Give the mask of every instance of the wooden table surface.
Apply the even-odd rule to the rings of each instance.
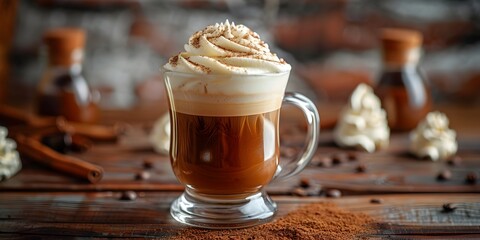
[[[0,183],[0,238],[38,238],[55,237],[60,239],[82,237],[113,238],[169,238],[185,227],[172,219],[169,214],[169,205],[182,191],[171,170],[168,157],[155,153],[148,143],[147,136],[151,123],[165,109],[140,108],[128,111],[105,111],[104,123],[123,121],[131,124],[126,134],[116,143],[97,143],[88,152],[73,155],[103,167],[105,171],[103,179],[95,184],[90,184],[47,168],[23,157],[24,169],[12,179]],[[409,155],[407,149],[408,133],[392,133],[390,145],[387,149],[371,154],[358,152],[358,159],[329,167],[321,167],[314,161],[298,176],[268,185],[267,190],[279,205],[277,218],[307,203],[328,201],[348,210],[367,213],[379,221],[377,232],[371,238],[411,239],[420,238],[444,239],[461,238],[480,239],[480,180],[475,184],[466,184],[464,175],[473,171],[480,175],[480,129],[478,125],[480,111],[477,106],[442,105],[436,107],[450,117],[452,127],[456,130],[459,143],[458,155],[462,158],[461,164],[453,166],[441,161],[418,160]],[[288,110],[282,114],[282,148],[298,149],[302,143],[301,130],[292,131],[291,129],[301,129],[302,122],[297,123],[297,114]],[[323,130],[317,154],[320,158],[346,152],[333,144],[331,130]],[[316,196],[302,197],[293,195],[292,190],[298,187],[301,178],[309,178],[312,184],[323,189]],[[325,127],[334,120],[339,108],[319,104]],[[145,180],[136,180],[135,175],[144,170],[143,161],[154,161],[154,166],[149,171],[152,178]],[[120,196],[125,189],[137,191],[138,197],[135,201],[121,201]],[[444,169],[452,171],[452,178],[447,181],[437,181],[437,174]],[[340,198],[327,198],[324,193],[329,189],[340,189],[344,195]],[[457,203],[457,210],[447,213],[441,210],[444,203]],[[361,164],[366,167],[365,173],[357,173],[356,168]],[[371,204],[372,197],[384,200],[381,204]],[[288,157],[283,157],[281,161],[287,161]]]

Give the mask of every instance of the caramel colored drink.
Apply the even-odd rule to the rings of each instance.
[[[169,103],[171,132],[170,141],[170,157],[172,169],[177,178],[185,187],[185,191],[171,205],[170,212],[173,218],[182,223],[197,227],[220,229],[248,227],[264,223],[272,219],[276,210],[276,205],[264,190],[274,177],[280,179],[295,175],[304,169],[314,154],[318,141],[319,116],[315,106],[310,100],[298,93],[285,93],[291,66],[270,50],[268,45],[254,32],[244,25],[226,23],[211,25],[193,34],[185,46],[185,51],[171,57],[168,63],[164,65],[164,81]],[[297,159],[283,166],[279,165],[279,141],[278,130],[280,110],[282,103],[292,104],[302,110],[308,123],[306,147]]]
[[[256,193],[272,179],[277,169],[279,157],[279,148],[278,123],[281,104],[289,73],[252,76],[225,76],[219,75],[199,76],[181,73],[167,72],[166,82],[167,89],[170,93],[170,108],[172,128],[171,159],[172,168],[178,180],[199,194],[222,196],[229,199],[229,195],[246,195]],[[202,87],[202,83],[208,83],[208,91]],[[248,85],[255,81],[255,87]],[[225,85],[230,82],[237,84]]]
[[[217,195],[253,194],[270,181],[276,171],[279,153],[278,135],[275,130],[278,121],[279,109],[275,111],[252,115],[242,116],[202,116],[176,113],[177,141],[176,150],[171,157],[174,171],[179,180],[194,189],[199,193]]]

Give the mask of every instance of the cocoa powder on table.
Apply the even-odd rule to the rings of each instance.
[[[210,230],[194,228],[187,228],[181,231],[171,239],[182,240],[192,240],[201,239],[224,240],[241,239],[250,240],[283,239],[287,240],[294,239],[316,240],[321,239],[358,239],[367,238],[368,233],[374,233],[374,220],[367,214],[350,212],[342,209],[331,203],[314,203],[305,206],[293,211],[287,215],[267,224],[262,225],[249,228],[228,230]]]

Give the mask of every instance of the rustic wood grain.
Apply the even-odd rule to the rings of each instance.
[[[19,235],[26,236],[88,237],[165,237],[172,236],[185,226],[174,221],[169,214],[170,203],[180,194],[172,192],[139,192],[139,197],[134,201],[121,201],[119,192],[77,193],[73,192],[39,193],[19,192],[5,195],[0,200],[0,238]],[[388,236],[407,236],[408,238],[428,236],[478,236],[480,229],[480,194],[404,194],[402,195],[377,195],[373,197],[384,199],[382,204],[374,204],[370,203],[371,196],[354,196],[335,199],[330,199],[321,197],[307,198],[280,196],[272,198],[279,204],[278,218],[299,207],[309,203],[329,201],[335,203],[342,208],[354,212],[363,212],[370,215],[379,221],[378,232],[372,236],[382,238]],[[446,213],[442,212],[442,205],[446,202],[457,203],[459,207],[454,212]]]
[[[346,194],[391,193],[442,193],[453,192],[476,193],[480,192],[480,181],[476,184],[465,184],[465,177],[468,172],[477,171],[480,175],[480,138],[463,138],[459,136],[459,151],[457,155],[462,158],[462,162],[457,166],[450,166],[444,161],[419,160],[408,154],[406,146],[408,142],[408,133],[394,133],[391,138],[391,143],[388,149],[373,153],[357,152],[358,160],[326,168],[318,167],[314,162],[298,176],[284,181],[271,184],[267,189],[270,194],[279,195],[289,194],[293,188],[297,186],[300,178],[308,178],[326,188],[340,189]],[[184,189],[177,181],[171,169],[168,157],[155,153],[148,142],[147,131],[139,126],[131,128],[117,143],[98,143],[85,153],[71,155],[103,167],[105,171],[102,181],[96,184],[88,184],[34,163],[23,157],[24,168],[19,174],[9,181],[0,183],[0,191],[5,190],[35,191],[39,190],[54,191],[93,191],[104,190],[179,191]],[[317,152],[318,156],[332,156],[338,153],[345,153],[344,149],[339,148],[333,144],[331,132],[325,130],[321,135],[321,139]],[[144,170],[143,163],[146,159],[154,162],[154,167],[150,169],[151,175],[150,179],[142,181],[135,180],[135,175],[139,172]],[[444,169],[449,169],[452,173],[452,179],[445,181],[438,181],[436,175]],[[294,137],[294,141],[287,142],[290,147],[302,146],[301,137]],[[366,173],[357,173],[356,168],[360,163],[366,166]]]
[[[160,107],[150,112],[152,106],[139,108],[133,112],[117,111],[105,111],[104,123],[126,122],[130,124],[126,134],[116,143],[97,143],[88,152],[71,155],[101,166],[105,169],[104,179],[96,184],[89,184],[59,173],[23,158],[24,169],[9,181],[0,183],[0,238],[14,239],[35,238],[81,238],[85,237],[108,238],[166,238],[174,235],[185,226],[179,224],[170,217],[168,210],[171,202],[179,195],[183,188],[177,181],[171,170],[168,157],[156,154],[148,144],[147,134],[154,120],[164,112],[165,108]],[[408,133],[392,133],[390,146],[386,149],[372,154],[357,153],[359,159],[327,168],[320,167],[313,162],[299,176],[273,183],[266,188],[279,205],[278,218],[299,207],[312,202],[331,201],[350,211],[366,213],[379,220],[378,232],[370,237],[374,239],[476,239],[480,238],[480,181],[475,184],[465,184],[465,174],[474,171],[480,174],[480,130],[476,122],[480,115],[480,109],[465,107],[446,106],[439,108],[450,117],[453,128],[458,132],[459,152],[462,162],[457,166],[451,166],[442,161],[436,162],[416,159],[407,154]],[[287,112],[283,117],[281,138],[283,147],[301,148],[303,139],[302,135],[303,126],[300,115],[293,112]],[[312,184],[321,186],[323,190],[339,188],[346,197],[335,199],[320,197],[291,197],[291,190],[298,186],[301,178],[308,178]],[[318,156],[332,156],[346,151],[333,145],[331,130],[323,130],[317,152]],[[120,201],[122,190],[136,190],[139,196],[135,201]],[[438,181],[435,176],[443,169],[449,169],[452,173],[452,180]],[[442,211],[442,205],[448,202],[457,204],[457,209],[448,213]],[[152,177],[147,180],[136,180],[135,175],[142,171],[149,171]],[[143,162],[147,160],[153,162],[153,168],[145,170]],[[355,170],[360,163],[367,167],[365,172],[359,173]],[[330,122],[338,113],[325,111]],[[383,199],[381,204],[370,203],[372,198]]]

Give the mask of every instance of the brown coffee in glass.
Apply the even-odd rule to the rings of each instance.
[[[181,73],[167,71],[164,73],[170,108],[171,124],[171,142],[170,153],[172,168],[178,180],[186,186],[186,192],[172,204],[172,215],[179,221],[190,225],[208,228],[237,228],[259,224],[269,220],[274,215],[276,206],[262,189],[276,176],[289,176],[299,172],[306,166],[316,148],[319,121],[315,106],[308,99],[298,94],[284,94],[289,72],[284,73],[242,76],[243,75],[205,75]],[[283,101],[299,106],[305,113],[309,122],[308,143],[304,152],[293,169],[283,170],[279,167],[279,142],[278,129],[280,108]]]
[[[267,44],[261,40],[257,34],[245,26],[227,22],[211,25],[193,34],[185,46],[185,51],[170,58],[165,67],[164,78],[169,104],[171,127],[171,139],[170,154],[172,168],[178,180],[185,185],[185,192],[171,204],[171,214],[177,221],[194,226],[208,228],[237,228],[251,226],[269,221],[275,213],[276,206],[263,189],[274,178],[280,179],[297,174],[307,165],[316,149],[318,137],[319,118],[315,105],[302,95],[293,93],[284,93],[288,80],[291,66],[275,54],[271,52]],[[300,108],[305,114],[308,126],[306,147],[298,160],[279,167],[279,114],[282,103],[289,103]]]
[[[173,168],[178,179],[199,193],[218,195],[228,195],[251,194],[255,193],[272,179],[277,167],[279,156],[278,136],[276,135],[274,123],[278,123],[279,109],[271,112],[242,116],[203,116],[186,114],[178,112],[174,113],[176,117],[177,139],[172,164]]]

